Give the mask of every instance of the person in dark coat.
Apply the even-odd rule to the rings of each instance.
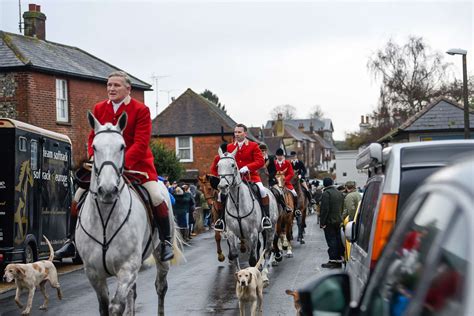
[[[328,246],[329,261],[321,265],[324,268],[341,268],[344,256],[344,250],[342,244],[340,232],[340,228],[342,221],[342,215],[344,203],[344,195],[334,187],[332,178],[323,178],[324,189],[321,200],[320,227],[324,229],[325,238]]]
[[[194,208],[194,199],[189,192],[184,192],[182,188],[178,186],[174,191],[174,196],[176,201],[173,210],[176,220],[178,226],[181,234],[185,239],[186,241],[190,239],[189,223],[188,220],[189,219],[188,214],[191,213]]]
[[[303,161],[299,160],[297,155],[295,151],[290,152],[290,159],[295,173],[298,177],[302,187],[304,193],[310,202],[312,204],[316,204],[316,202],[313,198],[307,184],[306,180],[307,170]]]

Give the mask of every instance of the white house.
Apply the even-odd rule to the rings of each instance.
[[[335,155],[336,167],[336,177],[335,182],[339,184],[343,184],[347,181],[355,181],[357,187],[363,187],[368,179],[367,173],[356,168],[356,159],[358,154],[358,150],[344,150],[340,151],[336,151]]]

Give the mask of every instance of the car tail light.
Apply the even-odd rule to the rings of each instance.
[[[370,268],[373,269],[381,253],[387,242],[396,220],[397,209],[398,203],[398,194],[383,194],[381,199],[380,206],[380,210],[377,219],[372,252],[371,263]]]

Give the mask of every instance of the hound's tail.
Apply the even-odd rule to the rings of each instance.
[[[43,237],[48,245],[50,253],[48,260],[52,262],[54,257],[54,250],[50,242],[46,236],[44,234]]]
[[[180,233],[176,228],[176,223],[173,228],[174,232],[172,241],[173,245],[173,252],[174,256],[172,260],[171,259],[171,264],[174,265],[182,263],[187,261],[186,260],[183,251],[183,246],[184,242],[183,238]]]

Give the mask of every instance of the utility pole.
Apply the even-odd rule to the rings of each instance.
[[[158,87],[159,79],[165,78],[167,77],[171,77],[168,75],[156,75],[153,73],[151,77],[155,84],[156,100],[155,105],[156,103],[156,116],[158,115],[158,111],[159,103],[158,99],[159,95],[159,91]]]

